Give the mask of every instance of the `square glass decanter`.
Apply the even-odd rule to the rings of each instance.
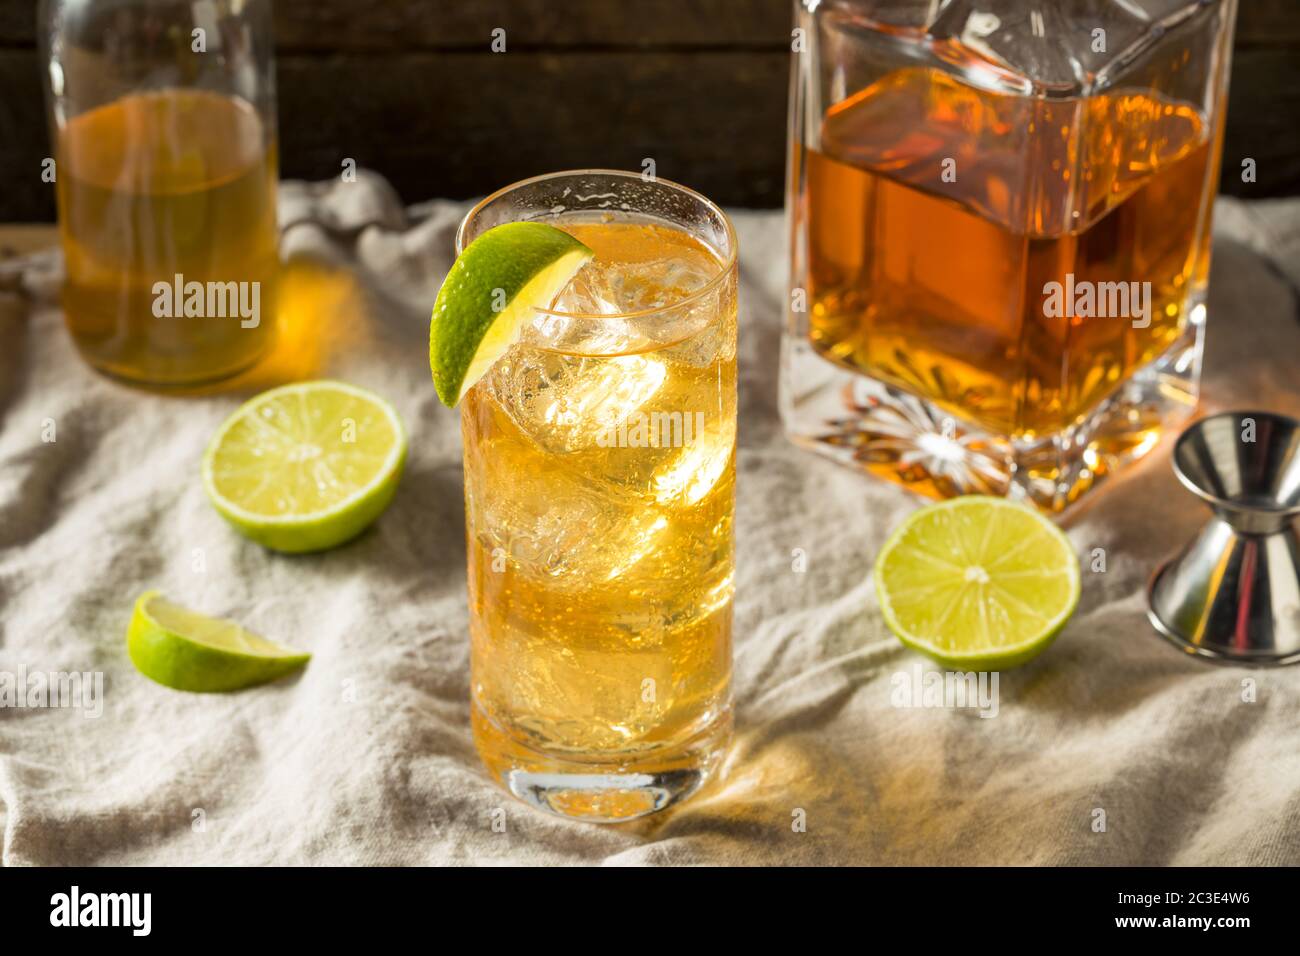
[[[791,289],[782,353],[781,408],[787,431],[802,444],[933,497],[982,492],[1025,499],[1049,512],[1061,512],[1119,468],[1151,450],[1164,430],[1188,417],[1197,401],[1212,209],[1218,176],[1236,0],[797,0],[791,103],[791,148],[787,205],[790,229]]]

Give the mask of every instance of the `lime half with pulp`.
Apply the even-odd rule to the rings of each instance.
[[[476,238],[453,263],[434,304],[430,329],[430,367],[437,392],[444,405],[452,408],[518,338],[535,308],[546,308],[593,255],[592,250],[561,229],[539,222],[515,222],[496,226]]]
[[[1074,611],[1081,593],[1078,559],[1066,536],[1047,518],[1025,506],[993,497],[965,496],[929,505],[913,513],[890,537],[875,562],[875,584],[887,626],[907,645],[953,670],[988,671],[1017,666],[1036,656],[1054,639]]]
[[[274,388],[249,400],[226,420],[211,441],[201,466],[204,486],[215,507],[240,533],[269,548],[285,552],[307,552],[333,547],[359,534],[380,515],[393,498],[405,462],[407,443],[402,424],[391,405],[370,392],[342,382],[314,381]]]
[[[155,591],[147,591],[137,600],[127,634],[128,652],[133,663],[141,673],[159,683],[175,689],[197,692],[220,692],[236,690],[274,680],[300,667],[309,660],[310,655],[276,643],[246,630],[233,621],[201,615],[168,601]]]

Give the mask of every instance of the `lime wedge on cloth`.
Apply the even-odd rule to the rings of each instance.
[[[204,616],[172,603],[155,591],[147,591],[137,600],[127,634],[128,651],[133,663],[141,673],[161,684],[175,689],[199,692],[231,691],[274,680],[302,666],[311,656],[251,633],[232,621]]]

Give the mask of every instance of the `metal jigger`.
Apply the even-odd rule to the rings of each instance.
[[[1300,537],[1293,521],[1300,513],[1300,422],[1285,416],[1262,412],[1228,412],[1209,417],[1190,426],[1179,438],[1173,451],[1173,468],[1181,483],[1211,506],[1215,517],[1187,547],[1153,574],[1148,591],[1150,620],[1157,630],[1183,650],[1222,662],[1256,665],[1279,665],[1300,662]]]

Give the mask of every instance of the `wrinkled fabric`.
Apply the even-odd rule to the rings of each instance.
[[[1144,585],[1155,564],[1192,535],[1207,515],[1169,471],[1169,441],[1071,515],[1065,527],[1081,555],[1104,548],[1105,572],[1084,569],[1080,608],[1055,644],[1032,664],[1000,675],[998,713],[896,707],[890,692],[922,662],[885,631],[869,574],[883,539],[918,502],[906,492],[796,450],[782,435],[777,416],[778,340],[785,294],[784,231],[779,212],[735,212],[741,246],[742,318],[735,678],[738,730],[723,780],[681,808],[648,820],[611,828],[553,819],[512,800],[485,778],[470,740],[459,418],[437,403],[426,362],[427,320],[465,204],[435,201],[404,211],[384,181],[367,174],[355,183],[283,186],[282,340],[274,356],[230,390],[189,398],[156,397],[103,379],[78,360],[51,295],[58,282],[57,253],[0,266],[0,672],[83,671],[103,674],[102,715],[76,709],[0,708],[0,809],[4,864],[1300,864],[1300,668],[1240,669],[1194,661],[1157,638],[1145,619]],[[291,557],[271,553],[235,534],[208,504],[199,479],[199,460],[214,429],[244,398],[275,383],[315,376],[340,378],[376,391],[395,404],[411,433],[407,470],[391,508],[362,538],[328,553]],[[1300,279],[1300,203],[1219,203],[1202,412],[1245,406],[1300,414],[1300,326],[1288,277]],[[188,695],[157,686],[133,670],[123,640],[135,596],[149,588],[314,654],[305,671],[278,683],[229,695]]]

